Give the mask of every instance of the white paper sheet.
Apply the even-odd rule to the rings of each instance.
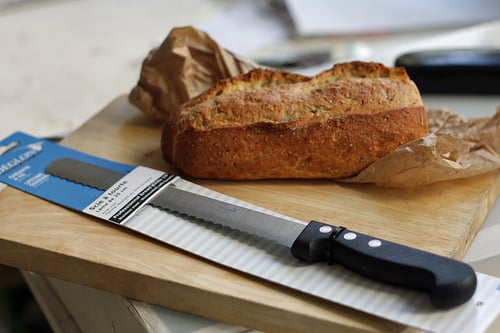
[[[464,261],[469,262],[476,270],[496,276],[500,276],[500,206],[500,199],[497,199],[485,222],[475,238],[464,259]]]

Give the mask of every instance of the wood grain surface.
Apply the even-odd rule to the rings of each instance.
[[[217,266],[204,260],[97,220],[55,205],[8,187],[0,193],[0,263],[113,292],[118,294],[221,321],[266,331],[304,332],[308,331],[323,332],[400,332],[406,329],[400,325],[365,314]],[[438,184],[416,189],[389,189],[365,184],[355,185],[323,180],[293,180],[236,182],[224,181],[191,180],[215,190],[302,220],[320,220],[451,257],[462,258],[500,192],[500,173],[491,173],[482,176]],[[118,98],[63,141],[64,145],[105,158],[132,164],[139,164],[175,173],[162,159],[160,149],[161,124],[150,121],[140,112],[128,103],[126,95]]]

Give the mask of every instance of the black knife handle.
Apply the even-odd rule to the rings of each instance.
[[[468,265],[459,261],[399,244],[376,238],[343,228],[329,225],[321,222],[311,221],[294,243],[291,249],[293,255],[299,259],[309,262],[326,261],[340,264],[357,273],[376,280],[417,290],[427,292],[433,305],[440,308],[450,308],[462,304],[471,298],[475,291],[477,282],[474,270]]]

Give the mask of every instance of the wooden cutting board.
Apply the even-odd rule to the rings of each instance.
[[[404,330],[402,326],[217,266],[204,260],[89,217],[68,210],[8,187],[0,193],[0,263],[102,289],[122,295],[225,322],[268,331],[305,332],[340,331],[397,332]],[[345,184],[322,180],[287,180],[242,182],[193,180],[212,189],[302,220],[316,219],[447,256],[462,258],[500,192],[500,173],[491,173],[482,176],[443,183],[416,189],[388,189],[370,185]],[[102,157],[131,164],[138,164],[174,172],[162,159],[160,149],[161,125],[153,122],[128,103],[126,96],[121,96],[67,138],[62,144]]]

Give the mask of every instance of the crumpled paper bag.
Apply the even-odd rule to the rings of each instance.
[[[479,118],[469,120],[448,110],[431,110],[427,111],[430,134],[419,139],[409,142],[373,163],[356,176],[342,179],[341,181],[359,183],[374,183],[378,185],[390,187],[415,187],[434,183],[442,181],[470,177],[496,170],[500,170],[500,107],[492,118]]]
[[[428,110],[430,134],[402,146],[378,160],[357,175],[349,178],[338,179],[339,181],[357,183],[371,183],[388,187],[416,187],[447,180],[470,177],[500,169],[500,108],[494,117],[468,120],[448,110]],[[221,47],[207,34],[191,27],[174,28],[159,48],[152,50],[144,61],[138,85],[129,93],[129,100],[150,117],[164,122],[170,114],[175,114],[183,103],[201,93],[221,79],[238,75],[258,66],[253,62],[237,57]]]
[[[198,95],[222,79],[239,75],[247,72],[253,68],[258,67],[255,63],[238,57],[221,47],[206,33],[191,27],[179,27],[173,29],[161,45],[151,51],[143,62],[139,80],[129,95],[129,101],[153,119],[164,121],[170,114],[175,112],[186,101]]]

